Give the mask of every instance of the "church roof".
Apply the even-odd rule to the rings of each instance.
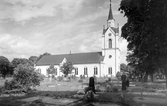
[[[111,0],[110,1],[110,8],[108,17],[108,21],[109,20],[115,19],[113,17],[111,5]]]
[[[36,65],[38,66],[45,65],[52,65],[50,64],[58,65],[62,62],[65,57],[67,60],[68,61],[70,61],[74,64],[88,64],[99,63],[105,58],[102,56],[102,52],[90,52],[88,53],[82,53],[68,54],[54,55],[44,56],[38,61]]]
[[[119,28],[110,27],[115,33],[119,33]],[[103,33],[104,35],[107,30],[108,30],[109,26],[107,29],[103,29]]]

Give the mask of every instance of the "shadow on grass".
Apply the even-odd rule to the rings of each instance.
[[[23,96],[17,96],[1,97],[0,100],[0,106],[20,106],[26,102],[21,101],[19,100],[33,97],[40,97],[38,98],[46,97],[50,97],[55,99],[60,98],[72,98],[73,95],[77,93],[77,91],[37,91],[30,93],[26,94]]]
[[[131,106],[127,103],[126,102],[121,96],[120,92],[115,93],[111,92],[99,92],[98,95],[99,95],[95,100],[95,102],[102,103],[103,103],[107,104],[105,103],[109,104],[107,103],[112,104],[116,104],[120,106]]]
[[[124,100],[126,104],[129,104],[129,106],[167,106],[166,104],[158,103],[152,103],[145,100],[145,97],[149,98],[155,98],[155,99],[158,97],[148,96],[147,95],[145,96],[144,95],[142,99],[141,95],[137,94],[136,96],[136,94],[132,94],[128,93],[129,94],[125,93],[124,96]],[[137,98],[141,101],[139,102],[134,100],[134,98]]]

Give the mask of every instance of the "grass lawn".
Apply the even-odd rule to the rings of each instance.
[[[84,82],[80,83],[77,81],[66,82],[60,81],[54,81],[56,80],[48,81],[50,80],[46,78],[44,81],[42,81],[40,86],[38,88],[37,86],[37,91],[20,97],[12,97],[14,96],[8,97],[0,97],[0,106],[22,106],[20,105],[24,103],[16,100],[30,97],[34,97],[38,96],[41,97],[46,96],[56,98],[71,98],[78,90],[83,89],[87,86],[88,86],[88,79],[84,80]],[[112,103],[119,104],[123,106],[166,106],[166,103],[165,105],[163,104],[143,103],[134,101],[134,98],[139,97],[141,96],[139,95],[129,94],[125,94],[125,99],[123,99],[121,98],[121,94],[120,92],[116,93],[108,92],[99,92],[98,95],[99,95],[95,100],[95,102],[102,103]],[[4,80],[0,80],[0,86],[3,86],[4,82]],[[104,82],[106,80],[99,79],[100,83]],[[155,99],[155,96],[146,96],[144,97],[149,97],[153,98],[154,97]],[[134,91],[138,91],[139,89],[135,88],[138,90],[131,90]],[[138,87],[140,87],[140,84],[138,84]],[[8,80],[10,80],[9,78]],[[117,83],[116,81],[115,83]],[[156,98],[158,98],[157,96]],[[81,104],[80,106],[82,106]]]

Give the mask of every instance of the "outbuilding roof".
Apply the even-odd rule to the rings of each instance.
[[[70,61],[74,64],[88,64],[99,63],[105,58],[102,56],[102,52],[90,52],[88,53],[81,53],[69,54],[53,55],[44,56],[37,62],[36,66],[47,65],[52,65],[50,64],[58,65],[62,62],[65,57],[67,60],[68,61]]]

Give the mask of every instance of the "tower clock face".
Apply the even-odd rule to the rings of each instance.
[[[113,34],[110,33],[107,35],[111,36]]]

